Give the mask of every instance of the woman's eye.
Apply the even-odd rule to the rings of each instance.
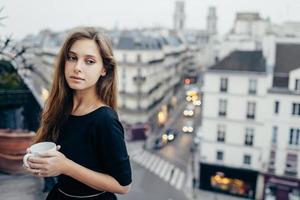
[[[86,59],[86,63],[89,65],[91,65],[95,63],[95,61],[93,60],[88,59],[87,61]]]
[[[69,55],[67,58],[69,61],[75,61],[76,59],[76,57],[74,56]]]

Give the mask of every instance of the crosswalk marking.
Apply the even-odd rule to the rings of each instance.
[[[142,157],[139,163],[141,164],[145,162],[146,160],[147,162],[147,160],[150,155],[150,154],[145,152]]]
[[[181,171],[177,182],[175,186],[177,190],[178,189],[179,190],[183,185],[185,176],[184,172]]]
[[[151,172],[155,172],[154,171],[157,166],[157,164],[160,160],[161,159],[157,156],[156,156],[154,161],[152,165],[151,165],[149,169]]]
[[[182,170],[175,166],[171,163],[165,160],[158,156],[147,151],[141,151],[132,153],[131,158],[134,161],[147,169],[151,172],[158,176],[160,178],[167,182],[177,190],[181,190],[183,186],[186,179],[186,174]]]
[[[133,154],[132,154],[131,158],[135,161],[139,163],[142,158],[144,157],[145,151],[142,151],[142,152],[138,154],[139,153]]]
[[[159,175],[161,178],[163,177],[167,169],[170,165],[171,164],[167,162],[165,166],[164,164],[164,167]]]
[[[172,172],[174,169],[173,163],[172,165],[171,163],[164,177],[164,180],[168,182],[171,177]]]
[[[154,173],[158,175],[159,173],[162,169],[165,163],[166,162],[162,159],[160,159],[160,161],[157,166],[154,172]]]
[[[144,167],[145,165],[145,168],[149,169],[149,167],[154,159],[155,157],[155,155],[151,154],[149,159],[146,161]]]
[[[171,177],[170,184],[174,186],[176,181],[178,177],[179,170],[177,167],[174,171],[172,176]]]

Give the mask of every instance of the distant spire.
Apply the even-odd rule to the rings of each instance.
[[[207,20],[207,29],[208,33],[213,35],[216,34],[217,34],[217,20],[216,7],[209,7],[208,11]]]
[[[184,1],[176,1],[175,4],[174,19],[173,17],[174,23],[174,27],[173,27],[175,31],[180,31],[184,30],[185,26],[185,16],[186,18],[185,11],[185,6]]]

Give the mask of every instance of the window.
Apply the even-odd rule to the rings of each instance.
[[[252,128],[246,128],[245,139],[245,143],[243,144],[250,146],[254,145],[253,144],[254,134],[254,129]]]
[[[228,86],[228,78],[221,78],[220,83],[220,91],[223,92],[227,92]]]
[[[125,79],[126,77],[126,71],[125,67],[122,67],[122,78]]]
[[[293,103],[292,106],[292,115],[296,115],[300,116],[300,104],[298,103]]]
[[[249,155],[244,155],[244,158],[243,163],[247,165],[251,165],[251,156]]]
[[[275,101],[274,106],[274,113],[277,114],[279,113],[279,105],[280,105],[279,101]]]
[[[246,115],[247,119],[255,119],[255,113],[256,103],[254,102],[248,102],[247,105],[247,117]]]
[[[125,54],[123,54],[123,62],[126,63],[127,61],[127,55]]]
[[[290,130],[289,140],[289,144],[292,145],[299,145],[300,131],[300,129],[292,128]]]
[[[222,161],[224,156],[224,153],[221,151],[217,151],[216,158],[217,160]]]
[[[276,157],[276,152],[275,151],[271,151],[270,154],[269,165],[274,166],[275,165]]]
[[[220,142],[224,142],[225,140],[225,126],[223,125],[218,125],[217,136],[217,141]]]
[[[296,79],[295,82],[295,89],[296,91],[300,91],[300,79]]]
[[[141,62],[141,55],[139,54],[137,54],[137,60],[136,60],[138,63]]]
[[[220,100],[219,101],[219,116],[226,116],[227,104],[227,100],[222,99]]]
[[[286,160],[286,164],[285,173],[287,175],[296,175],[297,173],[297,166],[298,158],[296,154],[287,154]]]
[[[275,173],[275,165],[276,157],[276,153],[275,151],[271,151],[269,157],[270,155],[268,163],[268,172],[271,173]]]
[[[256,94],[257,86],[257,80],[253,79],[251,79],[249,80],[249,84],[248,93],[251,94]]]
[[[272,144],[276,144],[277,142],[278,128],[277,126],[273,126],[272,131],[272,139],[271,140]]]

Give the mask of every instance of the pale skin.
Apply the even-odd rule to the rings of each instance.
[[[100,76],[105,76],[106,74],[100,54],[96,44],[93,40],[86,39],[82,39],[75,42],[72,46],[68,55],[68,58],[65,63],[65,77],[69,86],[74,91],[73,96],[73,104],[72,115],[83,115],[92,111],[101,106],[106,106],[98,97],[96,93],[96,83]],[[29,157],[28,161],[29,167],[27,170],[37,177],[46,177],[57,176],[63,174],[71,177],[97,190],[115,193],[124,194],[128,193],[130,189],[130,185],[124,186],[120,185],[117,180],[112,177],[112,176],[94,171],[80,165],[65,157],[65,155],[58,151],[48,152],[42,154],[38,157]],[[61,146],[57,145],[57,150],[59,150]],[[75,78],[81,78],[79,80]]]

